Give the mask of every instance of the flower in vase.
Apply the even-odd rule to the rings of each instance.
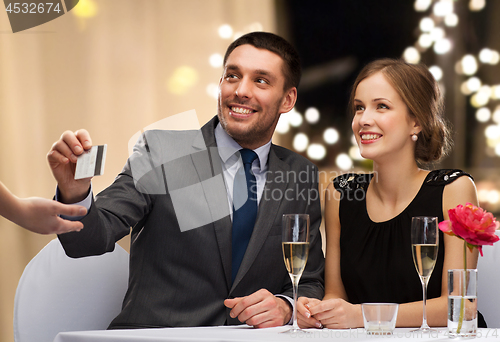
[[[466,203],[466,206],[460,205],[452,209],[448,210],[450,220],[446,220],[439,223],[439,229],[445,233],[452,236],[456,236],[464,240],[467,244],[468,248],[472,250],[473,247],[477,247],[481,255],[483,255],[482,250],[482,245],[491,245],[500,239],[495,233],[495,230],[499,228],[500,224],[491,213],[488,212],[479,207],[475,206],[470,203]]]
[[[448,235],[455,236],[464,240],[464,272],[467,268],[466,245],[471,251],[475,246],[479,251],[483,257],[482,245],[491,245],[500,239],[495,233],[495,230],[499,228],[499,223],[492,214],[485,211],[481,208],[473,205],[467,202],[465,206],[461,205],[447,211],[450,219],[439,223],[439,229]],[[460,304],[459,319],[456,333],[460,334],[464,318],[466,316],[465,295],[466,290],[465,287],[466,281],[463,281],[463,287],[462,296]]]

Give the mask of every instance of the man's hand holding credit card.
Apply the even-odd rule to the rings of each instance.
[[[91,180],[93,176],[99,175],[103,174],[106,151],[106,145],[99,145],[93,146],[89,132],[84,129],[80,129],[74,132],[72,131],[65,131],[61,136],[59,140],[54,143],[47,156],[48,162],[58,186],[58,200],[63,203],[78,203],[87,197],[91,188]]]

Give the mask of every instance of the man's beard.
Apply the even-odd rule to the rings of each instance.
[[[256,110],[260,115],[264,114],[264,116],[272,114],[269,113],[277,113],[279,109],[279,102],[275,104],[273,108],[268,108],[267,112],[263,113],[262,106],[250,104],[249,101],[242,101],[238,98],[232,97],[221,103],[220,98],[218,102],[218,115],[219,121],[222,127],[230,137],[242,146],[247,145],[263,145],[267,143],[269,138],[267,137],[270,128],[276,125],[275,119],[271,122],[263,121],[261,116],[260,120],[254,120],[246,125],[245,129],[231,129],[231,124],[226,120],[230,115],[229,113],[230,109],[229,104],[248,106]],[[223,108],[228,110],[226,118],[223,114]],[[276,114],[278,119],[279,118],[278,114]]]
[[[230,108],[226,102],[222,104],[218,100],[218,117],[222,127],[230,137],[234,140],[239,143],[244,141],[246,142],[256,134],[252,134],[253,126],[249,127],[248,126],[249,130],[244,131],[244,132],[231,130],[230,125],[226,119],[230,116],[229,112]],[[225,101],[234,104],[246,105],[247,104],[235,99],[231,99],[230,101]],[[228,109],[227,117],[223,115],[223,107]]]

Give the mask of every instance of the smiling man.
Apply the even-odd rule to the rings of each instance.
[[[270,141],[279,118],[280,114],[290,111],[294,106],[297,96],[297,88],[290,81],[286,82],[284,75],[285,70],[292,67],[285,67],[283,59],[275,53],[249,44],[244,44],[235,47],[226,55],[224,73],[220,83],[220,91],[218,111],[218,117],[223,128],[241,147],[255,149],[266,144]]]
[[[306,159],[284,148],[272,144],[271,139],[280,115],[291,110],[295,104],[300,76],[300,64],[297,52],[282,38],[271,33],[253,32],[239,38],[230,45],[225,55],[223,75],[219,85],[218,114],[198,131],[148,131],[140,138],[123,170],[112,185],[93,198],[90,179],[74,181],[73,174],[76,157],[92,146],[88,131],[65,132],[49,151],[48,161],[58,185],[57,199],[67,203],[81,203],[89,209],[88,214],[80,219],[85,227],[80,233],[61,234],[59,238],[69,256],[78,257],[101,254],[113,250],[115,242],[130,232],[132,226],[129,288],[125,297],[122,311],[109,326],[114,329],[127,328],[223,325],[244,323],[257,327],[267,327],[288,324],[292,314],[292,285],[283,261],[281,242],[281,224],[283,213],[309,213],[311,221],[309,258],[299,286],[299,295],[321,299],[324,293],[323,282],[324,261],[319,230],[321,217],[318,188],[317,168]]]

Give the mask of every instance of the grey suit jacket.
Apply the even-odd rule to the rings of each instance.
[[[263,288],[274,294],[282,294],[292,297],[292,285],[283,261],[281,242],[281,216],[286,213],[308,213],[311,220],[309,258],[299,286],[299,295],[320,298],[324,295],[323,278],[324,260],[319,229],[321,218],[317,168],[305,158],[282,147],[272,145],[269,154],[266,185],[260,201],[256,223],[245,255],[235,280],[231,284],[231,232],[232,226],[220,159],[213,132],[219,120],[215,117],[198,131],[148,131],[140,139],[127,163],[112,185],[97,195],[87,215],[82,220],[85,226],[82,231],[58,236],[68,256],[77,257],[102,254],[113,250],[116,241],[129,234],[132,226],[129,287],[124,300],[122,311],[109,326],[113,329],[131,328],[222,325],[242,323],[230,317],[223,301],[228,298],[245,296]]]

